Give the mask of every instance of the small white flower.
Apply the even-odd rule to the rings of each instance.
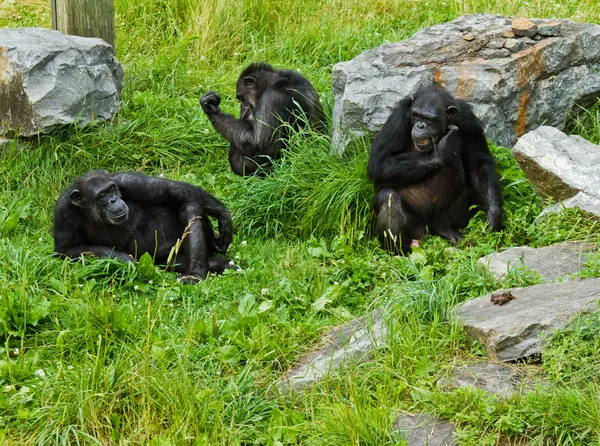
[[[172,303],[171,302],[169,306],[172,307],[175,305]]]
[[[72,370],[74,367],[75,366],[69,365],[67,367],[68,370]]]
[[[340,262],[341,264],[345,264],[345,260],[343,259],[341,259]]]
[[[239,52],[234,52],[233,55],[235,56],[239,56]]]
[[[206,57],[205,56],[201,56],[200,59],[202,61],[206,60]]]
[[[336,281],[335,280],[334,285],[338,286],[336,285],[339,285],[339,282]]]
[[[209,134],[210,132],[211,131],[207,128],[203,130],[204,135],[205,134]]]
[[[243,247],[247,246],[247,242],[248,241],[244,240],[241,242],[241,246],[245,246]]]
[[[43,239],[41,236],[38,240],[38,242],[42,242],[43,240]]]
[[[151,280],[148,281],[149,284],[153,284],[153,281]]]
[[[85,285],[83,284],[78,284],[78,287],[82,287]]]
[[[19,348],[14,348],[13,351],[14,354],[17,355],[19,354],[20,350]]]
[[[13,385],[8,385],[4,387],[5,392],[10,392],[14,390],[15,390],[16,387]]]
[[[135,291],[138,291],[139,290],[139,286],[137,285],[135,285],[134,288]]]
[[[43,369],[39,369],[35,371],[34,374],[42,378],[44,378],[46,376],[44,371]]]
[[[232,260],[230,260],[229,265],[230,266],[235,266],[235,262]]]
[[[237,254],[234,258],[237,260],[239,260],[240,256],[238,255]]]
[[[386,277],[386,272],[383,272],[381,276],[383,276],[381,277],[385,279]]]
[[[261,295],[265,296],[267,295],[269,290],[267,289],[269,288],[262,288],[261,291]]]
[[[159,177],[163,178],[164,176],[164,174],[162,173],[158,175],[160,176]]]
[[[112,297],[115,298],[117,297],[116,294],[113,294]]]

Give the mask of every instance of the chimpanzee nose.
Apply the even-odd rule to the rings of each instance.
[[[423,122],[417,122],[416,125],[417,129],[421,131],[426,129],[426,124]]]

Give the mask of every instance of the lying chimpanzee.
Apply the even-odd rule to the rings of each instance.
[[[232,239],[232,221],[230,212],[221,202],[204,190],[189,184],[141,174],[125,172],[111,173],[104,170],[93,170],[77,178],[58,200],[55,207],[54,226],[55,252],[74,259],[84,254],[92,254],[98,257],[118,258],[126,263],[147,253],[153,256],[155,263],[171,267],[181,274],[182,282],[194,282],[206,277],[208,272],[221,273],[230,266],[230,258],[213,256],[214,252],[224,255]],[[219,237],[215,235],[208,217],[215,217],[218,221]],[[179,240],[179,248],[172,256],[171,252]]]
[[[253,174],[259,167],[269,167],[272,161],[278,158],[288,139],[290,129],[297,129],[308,123],[314,128],[320,130],[324,128],[324,116],[317,92],[308,80],[295,71],[274,69],[266,63],[254,63],[245,68],[236,82],[236,97],[241,103],[239,120],[228,114],[223,113],[219,108],[220,98],[218,93],[210,91],[202,96],[200,104],[216,130],[230,142],[229,161],[233,172],[241,176]]]
[[[472,215],[471,205],[478,205],[487,211],[487,217],[492,230],[499,231],[502,227],[502,196],[494,159],[488,148],[482,125],[469,104],[436,87],[421,90],[412,98],[405,98],[398,104],[372,144],[368,166],[368,174],[376,189],[375,206],[378,237],[383,247],[396,253],[410,254],[412,246],[425,234],[426,225],[432,233],[455,243],[463,237],[460,230],[467,225]]]

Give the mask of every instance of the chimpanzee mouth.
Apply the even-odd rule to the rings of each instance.
[[[129,210],[127,209],[120,214],[111,216],[110,219],[112,223],[116,225],[121,223],[126,220],[127,220]]]
[[[433,145],[433,140],[430,138],[427,138],[423,139],[413,139],[414,144],[416,149],[421,152],[426,152],[432,149]]]

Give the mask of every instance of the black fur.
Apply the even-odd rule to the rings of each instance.
[[[436,87],[420,90],[413,98],[405,98],[397,105],[372,144],[368,166],[368,174],[375,187],[376,193],[374,208],[377,215],[377,231],[381,246],[396,253],[408,254],[411,250],[411,242],[423,236],[427,225],[431,232],[455,243],[463,237],[460,231],[467,225],[472,215],[471,206],[475,204],[486,210],[489,224],[494,232],[502,229],[502,196],[494,159],[488,148],[482,124],[474,114],[469,104]]]
[[[201,188],[189,184],[131,172],[110,173],[103,170],[94,170],[77,178],[58,200],[55,207],[54,224],[55,252],[66,257],[77,258],[85,254],[92,254],[98,257],[118,258],[125,262],[133,261],[147,252],[153,256],[155,263],[165,265],[177,241],[182,240],[176,258],[171,260],[171,266],[182,275],[184,281],[196,281],[200,278],[205,278],[208,272],[220,273],[229,267],[230,259],[212,255],[216,253],[224,254],[232,239],[232,221],[230,212],[221,202]],[[219,236],[215,234],[209,221],[209,216],[218,220]]]
[[[324,129],[324,116],[317,92],[308,80],[295,71],[284,69],[278,70],[265,63],[254,63],[245,68],[239,77],[236,86],[236,96],[240,103],[240,120],[224,113],[219,109],[220,99],[218,93],[211,91],[202,96],[200,103],[215,129],[230,142],[229,161],[233,172],[239,175],[250,175],[260,167],[269,167],[273,160],[277,159],[289,138],[289,127],[296,129],[308,123],[316,129]]]

